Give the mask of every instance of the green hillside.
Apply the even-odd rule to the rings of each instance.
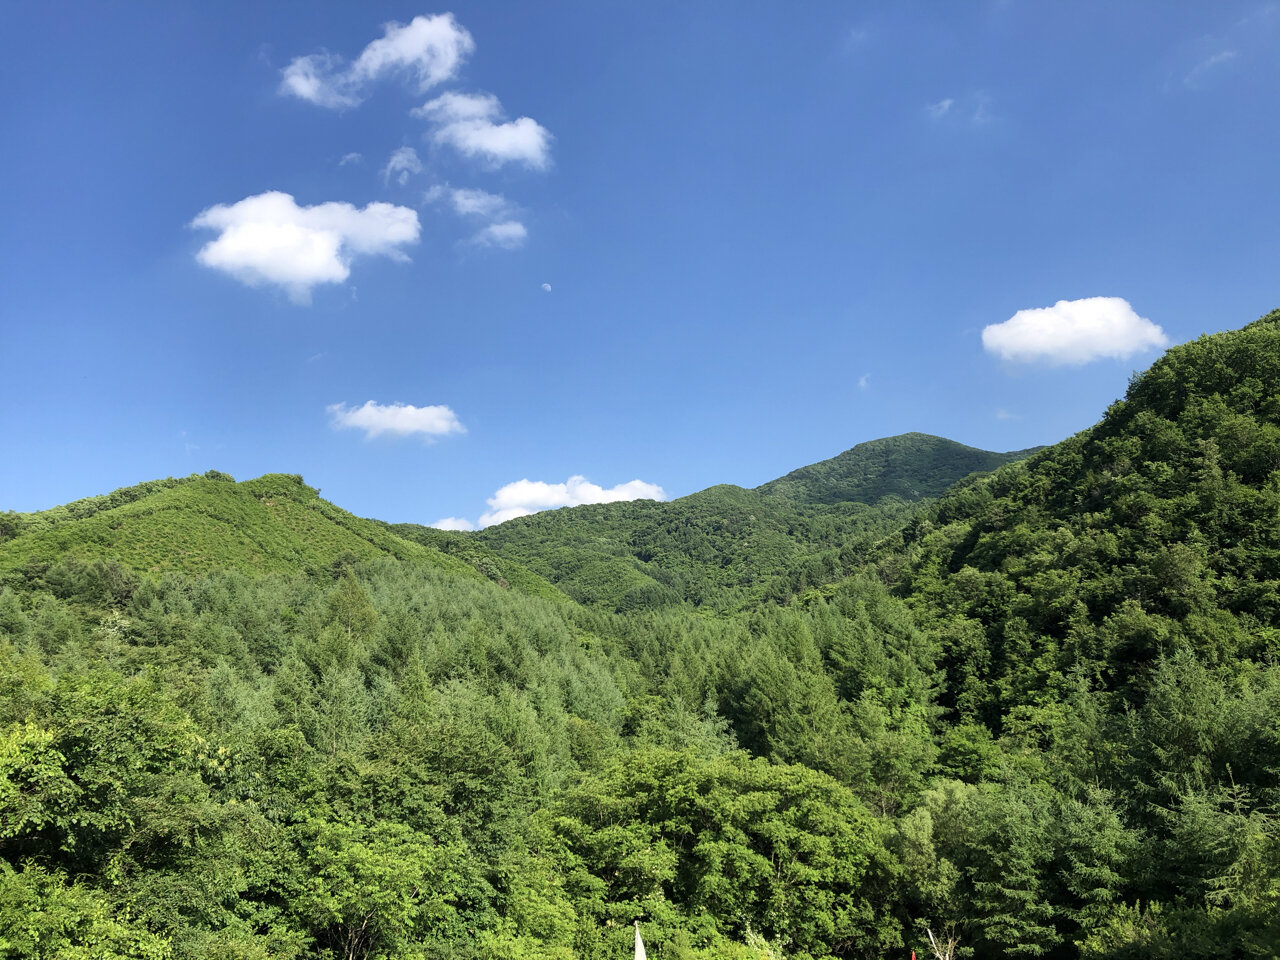
[[[509,587],[525,594],[561,603],[568,603],[570,598],[547,580],[510,558],[502,558],[481,544],[461,533],[445,531],[414,524],[392,524],[387,527],[397,536],[461,560],[490,580],[504,587]]]
[[[500,556],[521,562],[580,602],[620,612],[686,603],[718,609],[734,608],[769,597],[786,597],[802,587],[829,581],[851,565],[866,547],[904,522],[912,507],[900,501],[888,501],[875,508],[860,504],[821,505],[797,504],[731,485],[719,485],[671,502],[639,501],[584,506],[518,518],[470,535]]]
[[[1035,450],[996,453],[970,447],[942,438],[919,433],[910,433],[862,443],[832,458],[801,468],[756,488],[760,493],[804,503],[829,504],[853,501],[874,504],[889,496],[911,501],[940,496],[949,486],[972,473],[991,471],[1006,463],[1027,457]]]
[[[990,470],[1028,453],[990,453],[924,434],[909,434],[861,444],[833,459],[806,467],[752,490],[721,484],[671,502],[636,501],[579,507],[519,518],[472,535],[499,555],[525,564],[580,602],[619,611],[687,602],[726,610],[767,599],[783,600],[809,587],[830,581],[861,564],[869,544],[903,524],[912,511],[910,502],[940,494],[952,484],[977,471]]]
[[[290,476],[236,483],[222,474],[158,481],[36,514],[3,514],[0,530],[0,957],[170,960],[609,960],[630,954],[637,919],[653,957],[695,960],[810,960],[929,956],[931,932],[986,960],[1263,960],[1280,954],[1280,314],[1168,350],[1089,431],[951,486],[936,499],[824,502],[722,485],[670,503],[634,502],[547,512],[467,535],[356,519]],[[904,462],[970,464],[947,445],[906,437],[860,475],[904,479]]]
[[[0,577],[19,568],[68,560],[113,560],[138,571],[199,573],[227,569],[260,573],[326,570],[342,559],[362,561],[384,556],[427,563],[458,575],[475,576],[475,571],[462,561],[394,535],[383,525],[356,517],[320,498],[318,492],[293,475],[272,474],[239,484],[227,475],[215,473],[152,482],[34,514],[6,513],[0,547]]]

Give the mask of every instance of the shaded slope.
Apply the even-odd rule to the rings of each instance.
[[[939,496],[950,486],[970,474],[990,471],[1006,463],[1027,457],[1033,450],[998,453],[974,448],[943,438],[920,433],[910,433],[862,443],[830,459],[806,466],[756,488],[760,493],[806,503],[829,504],[852,501],[874,504],[886,497],[899,497],[905,500],[917,500]]]

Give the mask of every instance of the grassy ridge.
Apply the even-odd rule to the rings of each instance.
[[[16,535],[0,544],[0,575],[33,564],[50,564],[69,557],[87,561],[112,559],[140,571],[202,573],[229,568],[253,573],[318,572],[342,560],[371,560],[383,556],[426,563],[443,571],[472,578],[480,576],[469,564],[422,544],[400,538],[383,525],[357,517],[319,498],[318,492],[293,475],[271,474],[238,484],[225,475],[203,476],[139,485],[122,492],[39,513],[6,515]]]

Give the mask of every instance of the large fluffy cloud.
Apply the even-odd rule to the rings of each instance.
[[[543,510],[559,507],[642,499],[665,500],[665,492],[661,486],[636,479],[607,489],[586,480],[583,476],[575,475],[563,483],[550,483],[525,479],[504,485],[487,500],[490,509],[479,518],[480,526],[484,527]]]
[[[450,146],[467,157],[477,159],[494,168],[510,162],[517,162],[541,171],[549,166],[551,133],[528,116],[503,123],[503,111],[498,98],[488,94],[466,94],[448,92],[428,102],[413,113],[434,123],[433,137],[436,143]]]
[[[380,255],[404,262],[409,259],[400,248],[418,241],[420,226],[415,210],[386,203],[371,203],[362,209],[341,201],[300,207],[291,195],[274,191],[250,197],[230,205],[219,204],[202,211],[191,223],[193,227],[218,231],[218,236],[202,247],[196,257],[201,264],[227,273],[248,285],[273,284],[284,288],[295,302],[308,303],[313,285],[342,282],[349,276],[352,259],[362,255]]]
[[[1043,361],[1055,365],[1079,365],[1103,358],[1123,359],[1148,349],[1167,346],[1169,341],[1161,327],[1138,315],[1125,299],[1114,297],[1094,297],[1071,301],[1059,301],[1053,307],[1020,310],[1006,322],[987,326],[982,333],[983,346],[987,351],[1008,361],[1019,362]]]
[[[351,428],[364,430],[368,439],[385,434],[399,437],[421,434],[430,438],[456,433],[464,433],[465,429],[452,409],[445,405],[417,406],[401,403],[381,404],[371,400],[359,407],[349,407],[343,402],[326,407],[335,429]]]
[[[384,26],[384,36],[369,43],[354,62],[347,64],[341,57],[325,52],[295,58],[282,72],[280,92],[332,109],[351,108],[362,102],[371,83],[388,76],[402,75],[411,78],[420,93],[454,77],[475,46],[473,38],[449,13],[432,16],[417,16],[409,24],[389,23]]]

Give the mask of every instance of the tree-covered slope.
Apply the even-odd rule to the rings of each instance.
[[[231,569],[259,572],[319,571],[343,559],[357,560],[388,556],[427,563],[466,577],[477,575],[467,564],[433,549],[398,537],[383,525],[356,517],[319,497],[318,492],[293,475],[271,474],[238,484],[227,475],[214,472],[201,476],[150,482],[40,513],[5,513],[0,548],[0,575],[25,567],[75,559],[85,561],[110,559],[138,571],[174,570],[192,573]]]
[[[414,524],[387,524],[392,532],[406,540],[417,543],[461,560],[490,580],[504,587],[509,587],[525,594],[562,603],[569,602],[569,597],[547,580],[511,558],[500,557],[490,549],[463,534]]]
[[[1280,623],[1280,311],[1239,330],[1208,336],[1172,349],[1132,383],[1124,400],[1115,403],[1098,425],[1034,456],[956,489],[918,515],[900,534],[903,590],[928,614],[980,632],[984,658],[971,657],[954,635],[952,698],[967,710],[982,704],[992,717],[1029,700],[1054,672],[1079,671],[1097,682],[1142,693],[1153,661],[1182,648],[1221,663],[1273,657]]]
[[[579,601],[620,611],[684,602],[724,609],[767,599],[783,600],[808,587],[828,581],[860,564],[870,543],[904,523],[911,511],[910,502],[940,494],[948,486],[977,471],[990,470],[1027,453],[990,453],[922,434],[909,434],[862,444],[833,459],[806,467],[752,490],[721,484],[668,503],[642,501],[586,506],[518,518],[472,535],[496,553],[526,565]]]
[[[979,792],[945,801],[930,814],[944,848],[991,799],[1006,805],[1004,831],[984,855],[1006,864],[997,895],[978,882],[985,868],[972,849],[948,854],[974,884],[961,898],[957,929],[995,955],[1070,955],[1069,940],[1090,957],[1280,956],[1280,725],[1280,376],[1280,310],[1240,330],[1206,336],[1168,351],[1086,432],[947,493],[882,546],[877,576],[894,584],[935,651],[939,685],[936,704],[949,717],[938,738],[940,767]],[[1046,803],[1055,795],[1094,805],[1087,888],[1069,894],[1054,885],[1055,859],[1080,864],[1081,852],[1053,847]],[[1082,913],[1064,925],[1063,897],[1083,898]],[[999,912],[1016,919],[1014,940],[990,923]]]
[[[516,560],[552,582],[580,602],[618,611],[645,609],[687,602],[724,610],[772,596],[786,597],[799,585],[827,582],[852,562],[850,557],[902,523],[911,508],[900,501],[888,501],[875,508],[863,504],[817,505],[795,503],[731,485],[721,485],[669,502],[639,501],[585,506],[541,513],[508,521],[470,536],[503,557]]]
[[[761,493],[802,503],[829,504],[853,501],[874,504],[889,496],[911,501],[939,496],[950,486],[972,473],[991,471],[1006,463],[1027,457],[1033,450],[997,453],[966,446],[947,439],[920,433],[910,433],[862,443],[834,457],[796,470],[756,488]]]

